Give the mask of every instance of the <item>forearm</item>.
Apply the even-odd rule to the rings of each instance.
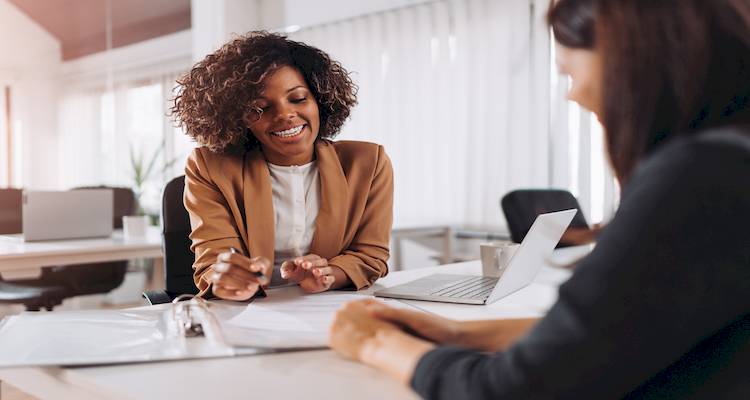
[[[460,322],[454,339],[448,344],[452,344],[463,347],[492,352],[504,350],[529,331],[531,327],[535,325],[539,318],[525,318],[519,319],[489,320]]]

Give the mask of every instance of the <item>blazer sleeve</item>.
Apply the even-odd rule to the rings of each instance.
[[[210,281],[206,273],[210,273],[210,267],[214,264],[219,253],[226,251],[231,247],[242,249],[242,242],[227,199],[211,178],[206,161],[200,149],[195,149],[188,158],[185,170],[184,204],[189,214],[192,231],[189,238],[192,240],[191,249],[195,254],[195,260],[193,266],[195,283],[202,296],[210,291]]]
[[[329,265],[340,267],[348,276],[357,290],[369,287],[379,278],[385,276],[388,271],[387,261],[389,257],[389,243],[393,217],[393,172],[391,163],[382,146],[378,146],[378,153],[376,167],[361,220],[351,244],[339,255],[329,260]]]

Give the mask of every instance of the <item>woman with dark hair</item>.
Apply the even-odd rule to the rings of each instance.
[[[224,299],[242,301],[253,297],[263,285],[297,284],[310,293],[346,287],[365,288],[387,273],[388,246],[392,221],[393,178],[391,164],[382,147],[371,143],[348,141],[333,141],[356,102],[356,88],[344,68],[319,49],[268,32],[253,32],[229,42],[197,64],[180,80],[181,90],[174,100],[173,113],[189,135],[200,145],[189,157],[186,165],[184,203],[190,215],[192,248],[195,253],[194,280],[202,295],[209,293]]]
[[[331,346],[340,353],[383,370],[411,386],[425,398],[461,399],[500,398],[750,398],[750,239],[750,69],[750,2],[746,0],[557,0],[547,15],[558,45],[559,67],[573,79],[569,97],[597,114],[605,128],[609,158],[623,189],[621,204],[615,218],[602,232],[594,251],[580,263],[570,279],[560,287],[558,300],[542,320],[509,320],[460,323],[417,312],[390,308],[375,301],[349,303],[338,313],[331,332]]]

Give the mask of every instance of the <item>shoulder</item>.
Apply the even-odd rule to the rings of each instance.
[[[359,168],[365,166],[370,166],[373,168],[386,165],[390,168],[390,161],[384,150],[383,146],[375,143],[360,141],[326,141],[321,144],[332,147],[341,163],[342,167]]]
[[[243,155],[230,153],[224,154],[214,152],[205,147],[198,147],[193,149],[188,158],[187,168],[207,168],[212,169],[216,167],[224,167],[233,164],[241,165],[243,159]]]
[[[216,178],[220,180],[224,177],[228,177],[237,174],[241,173],[245,155],[231,153],[227,154],[215,153],[205,147],[199,147],[192,150],[186,161],[185,170],[186,175],[193,176],[200,176],[212,180]]]
[[[737,126],[706,130],[691,136],[678,139],[668,143],[654,151],[637,169],[632,179],[633,184],[649,182],[666,187],[682,184],[698,187],[702,186],[716,188],[726,185],[731,188],[736,188],[739,183],[745,180],[750,172],[750,126]]]
[[[376,157],[379,153],[384,152],[383,146],[375,143],[362,141],[357,141],[345,140],[343,141],[327,141],[328,144],[331,145],[340,156],[355,157]]]

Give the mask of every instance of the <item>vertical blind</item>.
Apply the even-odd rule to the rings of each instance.
[[[569,81],[556,73],[549,31],[543,18],[548,2],[528,0],[442,0],[325,25],[305,28],[290,36],[323,49],[352,73],[352,78],[359,86],[359,104],[339,138],[383,143],[393,162],[395,173],[395,226],[442,224],[481,226],[503,226],[505,222],[499,207],[500,196],[515,188],[565,187],[579,197],[585,213],[595,221],[606,219],[614,209],[616,194],[613,178],[602,152],[603,145],[600,127],[589,114],[564,98]]]
[[[539,83],[539,77],[534,76],[531,8],[528,0],[453,0],[434,2],[301,30],[293,34],[292,38],[314,45],[328,52],[352,73],[352,78],[359,86],[359,103],[339,139],[367,140],[383,144],[393,163],[395,172],[395,226],[422,224],[500,225],[504,223],[498,200],[508,190],[521,187],[547,187],[549,182],[547,123],[545,101],[549,87]],[[544,71],[541,81],[545,82],[550,72]]]

